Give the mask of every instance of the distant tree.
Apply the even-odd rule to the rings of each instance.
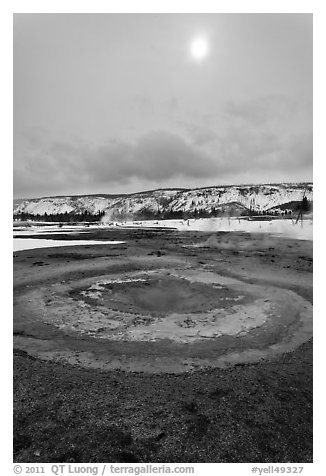
[[[310,210],[310,205],[308,200],[307,197],[303,197],[301,208],[303,212],[306,212]]]

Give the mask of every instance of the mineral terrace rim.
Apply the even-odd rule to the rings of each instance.
[[[156,373],[161,372],[182,372],[198,368],[221,367],[241,362],[251,362],[293,350],[312,336],[312,305],[293,291],[256,284],[249,285],[239,279],[227,278],[216,273],[185,267],[179,267],[175,269],[137,270],[131,273],[118,273],[114,275],[86,277],[82,280],[55,284],[32,290],[22,297],[23,305],[29,305],[28,301],[37,303],[37,320],[59,329],[60,338],[51,342],[48,349],[43,343],[33,337],[16,336],[16,345],[42,358],[75,364],[87,367]],[[142,279],[145,274],[155,276],[164,274],[175,280],[185,280],[191,284],[223,286],[251,297],[258,313],[255,320],[247,314],[247,319],[230,319],[224,311],[224,321],[215,320],[215,327],[207,319],[203,326],[203,313],[194,312],[182,315],[184,321],[188,319],[195,324],[183,327],[176,325],[176,316],[168,313],[148,324],[141,322],[143,315],[137,315],[140,319],[138,326],[125,326],[123,331],[111,329],[106,333],[102,322],[93,328],[88,325],[91,320],[96,323],[94,317],[88,319],[84,328],[72,319],[73,298],[67,298],[72,288],[106,279]],[[65,300],[60,318],[55,319],[49,311],[51,306],[45,306],[49,295],[59,297],[59,302],[65,295]],[[73,348],[72,342],[78,343],[81,339],[86,339],[90,346]],[[70,343],[66,345],[61,344],[60,339],[70,339]],[[237,312],[243,317],[246,305]],[[82,312],[81,304],[77,302],[78,313]],[[200,319],[202,334],[197,334]],[[233,328],[227,328],[227,322],[232,323]],[[253,308],[249,302],[249,311],[253,313]],[[263,309],[264,313],[259,315],[258,309]],[[86,307],[85,315],[91,315]],[[221,333],[221,323],[225,326]]]

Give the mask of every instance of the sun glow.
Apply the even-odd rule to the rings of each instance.
[[[208,55],[209,51],[209,45],[207,41],[204,37],[196,37],[191,43],[190,48],[190,52],[192,57],[197,60],[201,60],[205,58]]]

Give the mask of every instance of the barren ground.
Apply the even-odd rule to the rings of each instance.
[[[89,233],[89,239],[122,240],[127,244],[54,248],[17,252],[14,258],[14,337],[15,354],[14,461],[75,462],[105,461],[116,462],[310,462],[312,456],[312,242],[278,238],[260,234],[181,232],[170,230],[98,230]]]

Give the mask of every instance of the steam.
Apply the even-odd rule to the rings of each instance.
[[[213,234],[203,243],[199,246],[206,246],[211,247],[220,246],[216,232],[235,232],[254,233],[257,238],[261,239],[262,245],[266,246],[273,245],[271,238],[269,238],[271,235],[288,238],[307,240],[313,240],[313,222],[310,218],[297,223],[293,220],[285,219],[259,220],[251,220],[236,218],[221,218],[215,219],[198,220],[198,223],[191,223],[188,229],[209,232]],[[225,242],[223,247],[228,246]]]
[[[104,215],[101,219],[101,224],[109,224],[115,222],[120,222],[118,223],[127,222],[125,221],[130,222],[134,221],[134,217],[132,213],[122,212],[118,210],[112,209],[107,209]]]

